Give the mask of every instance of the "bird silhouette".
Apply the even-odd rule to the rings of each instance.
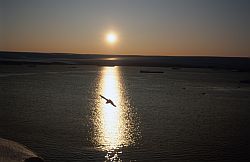
[[[111,99],[108,99],[101,95],[100,96],[100,97],[106,100],[106,104],[110,104],[109,103],[115,107],[116,107],[116,106]]]

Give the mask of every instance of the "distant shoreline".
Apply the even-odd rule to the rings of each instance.
[[[0,53],[0,65],[87,65],[110,66],[134,66],[157,67],[170,67],[178,69],[179,68],[203,68],[220,69],[224,69],[242,71],[250,71],[250,58],[246,57],[217,57],[195,56],[151,56],[129,55],[110,55],[88,54],[76,54],[54,53],[46,53],[24,52],[12,52],[4,51]]]

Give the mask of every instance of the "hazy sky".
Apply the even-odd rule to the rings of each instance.
[[[206,55],[229,56],[246,56],[250,57],[250,0],[0,0],[0,50],[23,51],[58,52],[85,53],[137,54],[150,55]],[[119,41],[115,45],[111,46],[104,41],[105,34],[111,30],[117,32]]]

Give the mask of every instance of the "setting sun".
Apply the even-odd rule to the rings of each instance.
[[[106,40],[109,44],[113,44],[117,42],[117,35],[115,33],[111,32],[106,35]]]

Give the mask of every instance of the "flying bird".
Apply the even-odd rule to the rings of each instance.
[[[101,95],[100,96],[100,97],[106,100],[106,104],[110,104],[109,103],[115,107],[116,107],[116,106],[111,99],[108,99]]]

